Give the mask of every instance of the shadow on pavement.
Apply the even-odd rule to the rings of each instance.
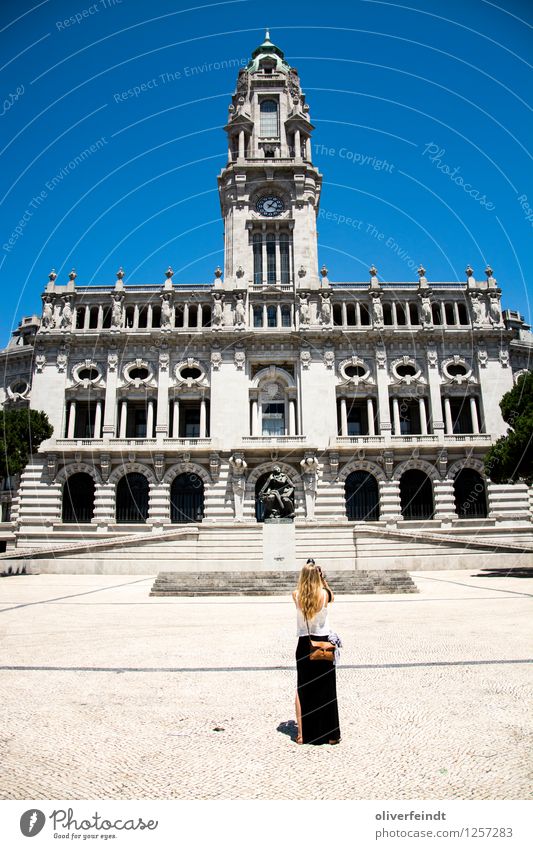
[[[281,733],[289,736],[292,741],[296,741],[297,735],[297,723],[293,720],[289,720],[279,724],[276,730]]]
[[[482,570],[482,572],[472,575],[472,577],[506,577],[529,578],[533,578],[533,568],[525,567],[520,567],[512,568],[513,567],[505,569],[501,568],[489,568]]]

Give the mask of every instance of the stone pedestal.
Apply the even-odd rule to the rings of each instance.
[[[292,571],[296,570],[295,547],[295,526],[293,521],[280,519],[267,520],[263,525],[263,569],[269,571],[282,571],[287,570]]]

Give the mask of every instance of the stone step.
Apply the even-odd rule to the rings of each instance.
[[[161,572],[154,581],[150,596],[195,596],[240,595],[260,596],[289,594],[297,585],[298,572],[249,572]],[[346,572],[328,572],[328,581],[334,593],[341,594],[351,594],[406,593],[418,592],[416,585],[408,573],[402,570],[362,570]]]

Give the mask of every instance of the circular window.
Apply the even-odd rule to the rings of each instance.
[[[409,363],[400,364],[396,366],[396,372],[399,377],[414,377],[417,373],[417,369],[413,364]]]
[[[10,387],[13,395],[24,395],[27,391],[29,387],[28,383],[25,381],[17,381]]]
[[[96,368],[92,367],[84,367],[78,371],[78,378],[83,381],[86,380],[93,382],[99,378],[99,372]]]
[[[367,373],[367,369],[363,365],[360,364],[356,365],[351,365],[344,368],[345,375],[348,377],[352,377],[363,378]]]
[[[137,380],[137,379],[142,381],[146,380],[149,376],[149,370],[145,367],[142,366],[138,367],[134,367],[128,371],[128,377],[132,380]]]
[[[185,367],[180,370],[180,375],[183,379],[187,379],[191,378],[193,380],[198,380],[202,375],[202,371],[197,367],[194,366],[190,367]]]
[[[465,365],[460,363],[456,364],[457,363],[451,363],[446,366],[446,370],[451,377],[464,376],[467,374],[467,369]]]

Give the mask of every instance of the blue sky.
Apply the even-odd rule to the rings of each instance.
[[[121,264],[129,283],[161,283],[169,263],[175,270],[174,282],[210,282],[223,257],[223,237],[216,178],[226,159],[225,122],[239,62],[247,59],[269,25],[272,39],[299,71],[316,128],[313,140],[314,159],[324,176],[319,232],[319,260],[327,265],[331,281],[367,280],[369,264],[375,263],[383,282],[416,280],[416,267],[423,262],[429,280],[462,280],[468,262],[479,279],[489,261],[502,288],[504,307],[519,309],[530,321],[528,287],[533,255],[533,188],[531,176],[532,6],[524,0],[458,0],[396,3],[363,0],[329,3],[234,0],[219,3],[127,0],[3,0],[1,7],[1,220],[0,273],[3,303],[0,343],[4,345],[21,316],[40,311],[40,296],[52,266],[63,283],[74,266],[81,284],[112,284]]]

